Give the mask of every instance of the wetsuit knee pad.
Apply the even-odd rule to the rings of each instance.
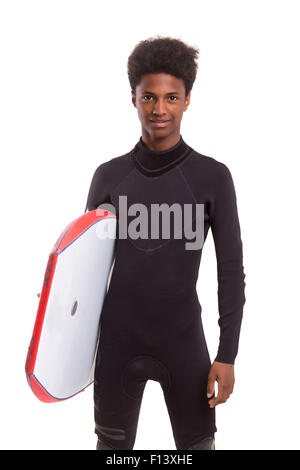
[[[108,446],[100,440],[98,438],[97,443],[96,450],[114,450],[114,449]]]

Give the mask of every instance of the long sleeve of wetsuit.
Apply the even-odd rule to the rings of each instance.
[[[243,251],[238,214],[236,194],[232,177],[230,172],[226,165],[221,163],[218,168],[214,185],[215,190],[213,199],[211,202],[210,221],[215,247],[217,262],[218,288],[218,300],[220,335],[218,352],[215,360],[220,362],[234,364],[237,353],[243,312],[243,306],[246,301],[244,291],[246,285],[244,281],[245,277],[243,263]]]
[[[106,163],[102,163],[104,164],[99,165],[95,171],[90,185],[85,211],[89,211],[94,210],[101,204],[105,202],[111,203],[110,193],[108,187],[105,175]]]

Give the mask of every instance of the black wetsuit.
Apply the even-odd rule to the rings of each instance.
[[[202,250],[186,250],[185,243],[191,240],[175,238],[163,239],[160,230],[159,239],[119,238],[119,230],[117,226],[116,257],[109,287],[104,303],[101,318],[100,344],[96,359],[94,389],[95,431],[99,439],[114,449],[133,449],[144,387],[148,379],[160,382],[168,411],[177,449],[185,449],[215,432],[215,409],[209,407],[206,392],[208,375],[211,363],[202,326],[201,313],[202,308],[197,297],[196,285]],[[179,142],[168,150],[154,151],[147,149],[141,137],[132,151],[101,164],[94,173],[88,197],[86,209],[93,210],[105,201],[113,204],[119,217],[119,196],[127,196],[127,206],[136,203],[143,203],[151,211],[151,204],[197,204],[204,204],[204,238],[211,226],[216,251],[218,280],[218,295],[220,338],[216,361],[233,364],[237,353],[245,297],[244,293],[245,281],[241,238],[234,185],[230,172],[226,165],[210,157],[199,154],[184,142],[181,135]],[[128,216],[128,223],[133,220],[133,216]]]

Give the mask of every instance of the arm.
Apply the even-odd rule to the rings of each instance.
[[[218,381],[218,396],[208,401],[211,407],[226,401],[233,390],[234,382],[234,363],[238,350],[239,338],[245,300],[245,277],[243,263],[243,253],[235,189],[231,174],[226,165],[219,163],[213,199],[210,206],[210,220],[215,246],[217,262],[219,319],[220,333],[218,352],[209,374],[207,392],[208,397],[212,397],[214,393],[214,382]]]
[[[105,162],[99,166],[94,173],[90,186],[86,205],[85,212],[97,209],[99,205],[106,202],[111,203],[111,199],[110,194],[108,187],[108,182],[105,176]]]

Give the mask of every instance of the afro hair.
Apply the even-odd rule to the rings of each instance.
[[[184,81],[185,89],[185,96],[187,96],[191,89],[196,78],[198,66],[197,61],[199,54],[199,49],[189,46],[179,39],[157,35],[156,37],[152,37],[141,41],[135,46],[128,59],[127,67],[128,77],[132,92],[136,93],[136,87],[140,82],[142,75],[146,74],[163,73],[170,74]]]

